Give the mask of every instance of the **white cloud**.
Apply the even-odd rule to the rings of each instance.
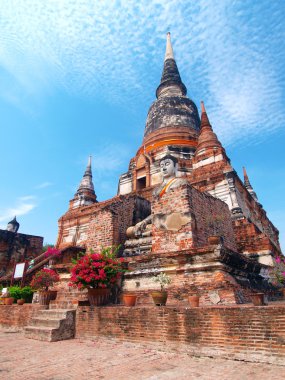
[[[35,189],[43,189],[49,187],[53,185],[52,183],[47,181],[48,182],[44,182],[36,186],[35,185]]]
[[[1,214],[0,218],[0,222],[6,221],[9,222],[15,216],[19,216],[27,214],[31,211],[36,207],[35,198],[36,197],[30,196],[22,196],[24,197],[19,197],[15,203],[14,207],[1,210],[0,214]]]
[[[244,2],[198,0],[194,2],[179,0],[163,0],[129,2],[74,0],[37,2],[32,0],[11,0],[0,2],[1,19],[0,24],[0,65],[12,77],[1,91],[2,97],[18,106],[26,107],[25,102],[38,101],[38,94],[46,94],[58,87],[75,94],[95,97],[104,97],[113,102],[126,103],[130,113],[133,104],[142,101],[150,103],[153,98],[162,66],[166,31],[171,30],[173,37],[174,51],[183,80],[188,88],[189,96],[199,102],[203,97],[213,125],[224,143],[234,143],[250,135],[255,136],[257,140],[283,125],[285,121],[281,95],[285,80],[282,74],[282,63],[285,59],[284,44],[284,29],[283,16],[279,2],[260,1],[252,3],[249,8]],[[136,98],[129,97],[136,90]]]

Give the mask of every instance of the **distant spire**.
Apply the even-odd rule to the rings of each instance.
[[[180,96],[182,95],[186,95],[187,91],[186,87],[182,82],[176,63],[173,52],[170,35],[170,32],[167,33],[166,48],[163,71],[161,79],[161,82],[156,91],[157,98],[163,96],[167,96],[169,93]],[[168,90],[172,89],[172,91]]]
[[[248,175],[247,174],[246,169],[247,168],[243,167],[244,181],[244,183],[246,187],[246,188],[250,189],[248,188],[252,189],[252,187],[249,181]]]
[[[222,147],[222,146],[216,135],[213,131],[212,127],[209,121],[208,116],[206,112],[205,106],[203,100],[201,103],[201,127],[200,134],[198,138],[197,152],[202,149],[204,148],[211,147],[209,148],[218,147]]]
[[[243,167],[244,180],[244,184],[246,188],[255,200],[258,202],[258,199],[256,193],[255,193],[251,184],[248,177],[245,167]]]
[[[90,155],[89,157],[87,166],[84,174],[77,191],[76,194],[77,195],[82,195],[96,199],[96,193],[95,195],[94,187],[92,179],[92,175],[91,162],[92,156]]]
[[[7,225],[7,230],[11,232],[15,232],[15,234],[18,230],[20,225],[16,219],[16,215]]]

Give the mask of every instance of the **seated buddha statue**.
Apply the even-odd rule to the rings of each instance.
[[[153,192],[153,197],[157,199],[162,198],[165,193],[184,184],[188,183],[186,178],[177,177],[178,160],[174,156],[170,155],[165,155],[160,161],[160,169],[162,176],[163,180],[161,184],[156,187]],[[151,213],[149,216],[135,225],[127,229],[127,235],[128,239],[125,244],[127,251],[134,247],[140,247],[146,246],[149,248],[151,244],[152,226],[153,216]]]

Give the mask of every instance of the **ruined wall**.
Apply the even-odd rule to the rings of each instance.
[[[11,271],[13,268],[15,263],[22,262],[26,260],[30,260],[36,257],[42,253],[43,237],[36,236],[18,233],[14,233],[6,230],[0,230],[0,277],[2,277],[7,271]]]
[[[242,306],[230,307],[206,307],[193,309],[181,307],[150,307],[146,308],[132,307],[99,307],[93,308],[81,306],[77,309],[76,326],[76,338],[81,338],[93,339],[97,336],[104,336],[116,338],[125,341],[141,342],[148,341],[155,345],[154,341],[163,344],[165,348],[179,350],[195,356],[211,356],[258,362],[274,363],[284,365],[285,359],[285,302],[265,307]]]
[[[235,251],[236,247],[229,209],[225,203],[207,194],[198,191],[188,184],[172,190],[165,194],[159,199],[154,200],[152,204],[153,222],[153,242],[152,251],[158,253],[174,251],[179,251],[208,244],[208,237],[214,235],[224,236],[224,245]]]
[[[150,212],[150,206],[148,201],[134,195],[129,195],[125,196],[116,197],[112,203],[107,206],[100,209],[92,215],[89,224],[87,236],[87,244],[86,242],[87,249],[91,248],[95,250],[100,250],[102,246],[106,247],[107,246],[123,244],[126,239],[126,232],[127,228],[133,225],[147,216]]]

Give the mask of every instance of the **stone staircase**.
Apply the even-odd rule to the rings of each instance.
[[[76,310],[79,300],[86,301],[87,297],[86,293],[71,288],[65,287],[58,291],[56,299],[50,302],[48,310],[40,310],[31,320],[29,326],[25,327],[25,337],[33,339],[51,342],[73,338],[75,333],[75,326]]]
[[[61,340],[70,339],[74,337],[75,331],[75,322],[76,310],[56,309],[49,309],[47,310],[39,310],[37,314],[31,320],[31,324],[24,329],[26,338],[52,342]]]

